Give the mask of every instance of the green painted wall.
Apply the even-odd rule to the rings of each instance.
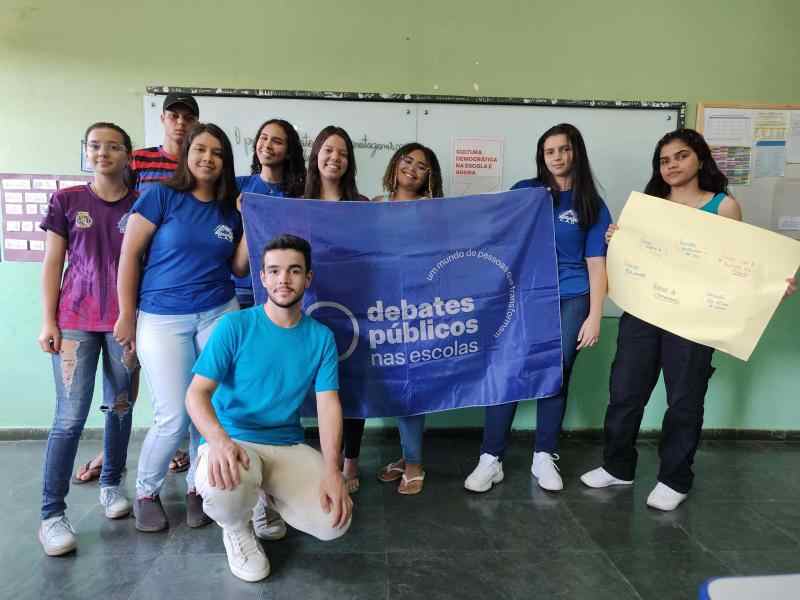
[[[334,2],[240,0],[223,5],[211,0],[121,3],[3,0],[0,10],[0,172],[78,173],[78,144],[85,126],[98,119],[116,121],[132,134],[135,144],[143,143],[142,95],[147,84],[429,93],[473,95],[477,84],[480,95],[682,100],[689,102],[689,125],[698,101],[714,100],[800,103],[800,38],[796,34],[800,4],[794,0],[675,0],[671,2],[614,0],[545,2],[541,0],[435,2],[416,0],[400,3],[348,0]],[[748,364],[719,354],[707,401],[707,428],[800,429],[800,408],[797,369],[800,364],[800,298],[794,298],[780,308]],[[3,386],[0,396],[0,427],[46,427],[52,419],[53,389],[49,360],[34,343],[40,326],[39,265],[0,263],[0,358]],[[578,357],[566,427],[601,427],[607,395],[608,370],[613,357],[617,321],[605,318],[600,346]],[[473,409],[432,417],[434,427],[480,425],[481,412]],[[664,401],[663,387],[658,386],[644,427],[659,427]],[[136,425],[145,426],[151,417],[148,394],[144,393],[136,413]],[[527,406],[517,415],[517,427],[532,427],[533,407]],[[95,410],[89,425],[101,425]]]

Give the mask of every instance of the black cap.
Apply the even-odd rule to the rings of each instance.
[[[199,108],[195,99],[192,95],[183,93],[174,92],[166,95],[163,105],[163,111],[170,110],[178,104],[184,105],[194,116],[199,118]]]

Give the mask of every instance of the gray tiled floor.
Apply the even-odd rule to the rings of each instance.
[[[530,476],[527,442],[516,438],[505,464],[506,480],[486,495],[465,493],[461,482],[475,464],[478,438],[437,437],[433,432],[426,437],[426,490],[418,497],[402,497],[373,477],[378,467],[398,454],[396,441],[366,441],[362,454],[363,475],[352,529],[340,540],[324,543],[292,530],[285,540],[264,545],[272,562],[272,575],[258,585],[241,582],[228,573],[219,529],[214,525],[195,531],[184,525],[183,479],[170,475],[163,497],[173,526],[166,534],[138,534],[132,520],[108,521],[96,503],[97,484],[71,487],[68,513],[79,534],[79,551],[67,557],[45,558],[36,539],[43,441],[0,443],[0,475],[4,484],[0,496],[0,598],[202,599],[207,598],[301,599],[462,598],[691,599],[702,581],[720,575],[800,572],[800,443],[715,441],[703,443],[696,461],[696,485],[688,502],[669,515],[646,509],[645,498],[653,484],[658,455],[653,441],[641,442],[639,478],[633,487],[591,491],[578,482],[578,475],[597,464],[602,450],[597,442],[565,440],[560,464],[567,488],[557,496],[541,491]],[[133,442],[125,488],[131,493],[139,443]],[[83,441],[78,458],[86,461],[99,447],[99,441]]]

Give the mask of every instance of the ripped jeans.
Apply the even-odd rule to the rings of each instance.
[[[45,519],[63,514],[66,508],[65,498],[67,494],[79,442],[92,402],[98,360],[102,351],[103,379],[103,398],[101,409],[105,415],[105,430],[103,448],[104,460],[100,480],[100,487],[119,485],[126,460],[132,420],[131,391],[132,376],[137,367],[135,358],[127,355],[109,332],[90,332],[75,330],[62,330],[61,351],[51,356],[56,390],[56,407],[54,421],[48,437],[44,463],[44,475],[41,518]]]

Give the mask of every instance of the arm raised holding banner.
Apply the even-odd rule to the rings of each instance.
[[[606,244],[603,236],[611,220],[609,211],[599,194],[592,173],[583,137],[577,128],[569,124],[560,124],[549,129],[538,139],[536,155],[537,177],[519,182],[511,188],[545,187],[552,193],[555,240],[558,264],[562,362],[562,386],[559,394],[538,400],[536,438],[531,471],[541,488],[550,491],[563,490],[563,481],[555,463],[572,368],[579,350],[594,346],[599,338],[603,303],[607,287],[605,262]],[[483,441],[479,463],[465,481],[464,485],[469,491],[484,492],[503,479],[502,462],[516,408],[515,403],[487,407]]]

